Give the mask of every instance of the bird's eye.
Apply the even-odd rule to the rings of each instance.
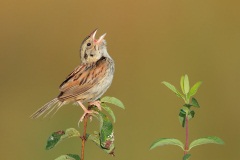
[[[91,46],[91,43],[87,43],[87,46]]]

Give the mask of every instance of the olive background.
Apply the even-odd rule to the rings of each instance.
[[[115,132],[116,157],[112,157],[105,153],[91,142],[87,142],[85,160],[113,159],[118,160],[143,160],[166,159],[171,160],[182,159],[183,151],[175,146],[160,147],[149,151],[149,147],[156,139],[166,137],[177,138],[184,142],[184,130],[180,125],[178,119],[179,109],[184,103],[160,82],[167,81],[179,87],[180,76],[188,73],[191,85],[200,80],[204,81],[195,97],[202,107],[196,110],[195,118],[190,121],[190,141],[205,136],[217,136],[225,140],[225,145],[216,145],[212,144],[196,147],[191,150],[193,160],[205,159],[210,160],[238,160],[240,156],[239,100],[240,78],[239,72],[240,34],[240,2],[231,0],[203,0],[199,1],[185,0],[150,0],[146,1],[122,0],[115,1],[111,0],[94,1],[72,0],[0,0],[0,60],[1,90],[0,94],[1,104],[0,114],[1,140],[0,147],[1,159],[38,160],[46,159],[50,160],[67,153],[80,153],[81,141],[75,138],[64,141],[53,149],[48,151],[44,150],[47,139],[52,132],[73,127],[82,131],[82,126],[77,127],[77,123],[83,112],[80,107],[70,104],[63,107],[51,118],[32,120],[29,117],[34,111],[58,95],[58,86],[65,78],[80,62],[79,53],[79,48],[83,39],[96,28],[98,28],[97,37],[107,32],[108,51],[115,61],[116,71],[112,85],[105,95],[116,97],[123,101],[126,106],[125,110],[112,106],[117,118],[114,128]],[[99,125],[95,119],[88,126],[88,133],[98,129]]]

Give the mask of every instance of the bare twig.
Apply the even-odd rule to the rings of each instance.
[[[85,148],[85,144],[87,137],[86,136],[87,124],[89,116],[87,113],[84,118],[84,122],[82,123],[84,123],[83,134],[81,137],[82,141],[81,154],[81,160],[84,160],[84,154]]]
[[[185,156],[188,152],[189,146],[189,134],[188,121],[188,116],[186,115],[185,125],[186,129],[186,135],[185,148],[184,154]]]

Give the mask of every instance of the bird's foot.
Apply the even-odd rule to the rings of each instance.
[[[92,114],[98,114],[98,112],[93,110],[88,110],[79,100],[78,102],[79,104],[82,108],[84,112],[84,113],[80,119],[78,123],[78,127],[79,125],[83,120],[85,117],[86,116],[88,115],[91,121],[92,119]]]
[[[86,116],[89,116],[91,122],[92,118],[92,114],[100,114],[96,111],[90,110],[84,110],[84,113],[81,117],[78,123],[78,127],[79,125],[82,121],[83,121]]]
[[[101,101],[97,100],[96,101],[90,102],[89,101],[89,105],[93,106],[91,105],[93,105],[97,107],[100,111],[102,110],[101,105]]]

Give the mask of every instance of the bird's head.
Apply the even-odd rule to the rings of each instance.
[[[97,32],[97,29],[95,30],[83,40],[83,41],[80,48],[80,54],[82,63],[89,63],[98,61],[102,56],[108,56],[108,54],[106,48],[106,40],[105,42],[104,38],[106,35],[106,33],[101,36],[100,37],[99,39],[95,39],[95,36]]]

